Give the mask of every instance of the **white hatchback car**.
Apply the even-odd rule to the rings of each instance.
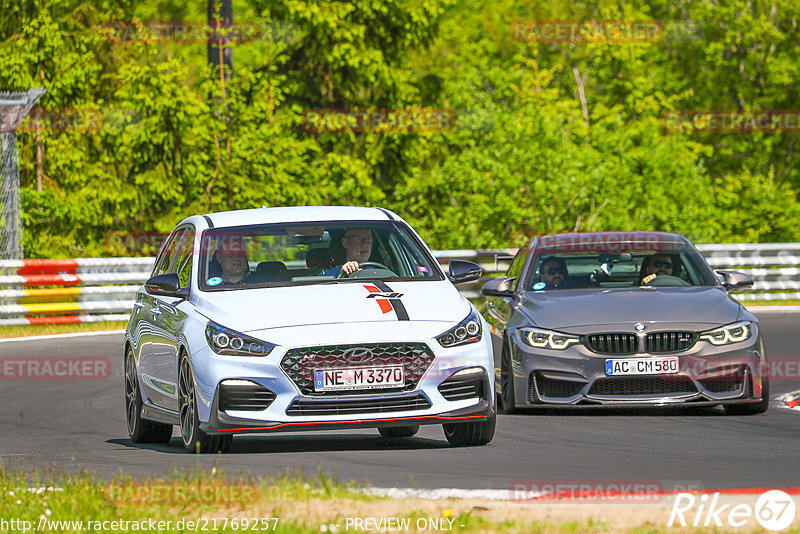
[[[174,425],[179,425],[183,446],[191,452],[228,451],[234,434],[377,427],[383,437],[413,437],[421,424],[443,424],[446,439],[455,446],[483,445],[493,439],[496,415],[491,344],[484,319],[452,284],[478,279],[481,267],[471,262],[451,261],[447,276],[417,234],[398,215],[381,208],[333,207],[259,208],[194,216],[181,222],[162,245],[151,277],[139,291],[125,336],[125,390],[128,431],[133,442],[169,442]]]

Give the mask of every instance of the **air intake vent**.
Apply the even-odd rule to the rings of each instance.
[[[441,384],[438,388],[443,397],[449,401],[455,401],[469,399],[485,398],[484,389],[485,380],[483,378],[483,374],[468,380],[458,377],[454,377],[450,378]]]
[[[362,399],[357,400],[353,399],[298,400],[291,404],[286,413],[290,416],[315,416],[338,415],[371,414],[377,414],[406,411],[425,410],[431,407],[430,401],[423,395],[419,395],[394,398]]]
[[[546,398],[568,398],[577,395],[586,384],[585,382],[562,380],[550,377],[537,373],[535,376],[536,386],[540,396]]]
[[[732,372],[712,377],[703,378],[698,381],[711,393],[732,393],[741,391],[745,384],[746,373],[743,366],[738,366]]]
[[[673,377],[648,376],[645,377],[605,378],[596,380],[590,389],[588,395],[593,396],[646,396],[687,394],[696,393],[697,389],[689,377]]]
[[[276,394],[267,388],[256,383],[246,384],[227,384],[224,382],[220,385],[218,407],[220,411],[260,411],[265,409],[276,399]]]

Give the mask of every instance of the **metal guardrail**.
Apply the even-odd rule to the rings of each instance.
[[[92,258],[69,260],[0,260],[0,326],[7,325],[89,322],[112,320],[127,320],[135,298],[135,293],[151,272],[154,258]],[[751,290],[737,293],[738,300],[781,301],[800,298],[800,243],[773,243],[769,244],[730,244],[698,245],[699,249],[714,269],[737,269],[754,277],[755,283]],[[480,281],[458,287],[467,298],[479,298],[481,285],[490,278],[502,274],[507,270],[508,262],[498,259],[512,257],[518,249],[456,250],[433,251],[437,260],[444,265],[455,259],[469,260],[480,264],[485,273]]]

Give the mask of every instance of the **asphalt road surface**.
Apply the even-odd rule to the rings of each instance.
[[[696,409],[691,412],[653,411],[537,411],[520,415],[499,415],[496,437],[488,447],[450,448],[440,426],[423,426],[417,437],[399,442],[380,438],[376,430],[236,436],[230,454],[197,456],[183,452],[177,430],[168,445],[135,445],[128,439],[124,417],[121,333],[44,340],[0,342],[0,358],[27,357],[110,358],[111,372],[109,378],[89,380],[14,380],[0,376],[0,458],[4,465],[71,470],[85,467],[108,480],[121,471],[134,477],[167,476],[176,468],[221,467],[229,474],[250,473],[261,477],[298,469],[309,475],[322,471],[339,479],[380,487],[506,489],[516,481],[659,481],[665,488],[800,487],[800,412],[773,405],[767,414],[755,416],[727,416],[719,409]],[[770,359],[787,362],[777,370],[787,376],[772,378],[772,399],[800,389],[797,348],[800,344],[800,313],[763,312],[759,315]]]

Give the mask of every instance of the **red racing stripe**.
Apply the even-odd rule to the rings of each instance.
[[[448,421],[455,421],[476,419],[485,420],[487,416],[477,415],[459,416],[454,417],[436,416],[422,416],[376,419],[372,419],[348,421],[308,422],[284,423],[267,427],[250,427],[238,428],[220,429],[220,432],[253,431],[262,430],[270,430],[284,427],[316,425],[339,425],[403,421],[411,421],[425,419]]]

